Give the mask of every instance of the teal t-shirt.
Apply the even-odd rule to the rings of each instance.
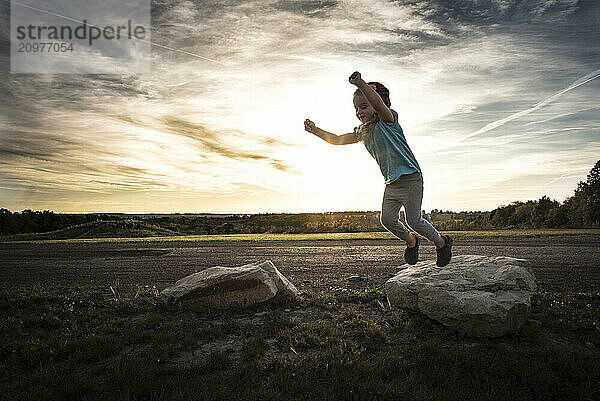
[[[398,120],[398,115],[395,110],[391,110],[394,117],[394,124],[389,124],[379,118],[377,122],[371,126],[369,131],[362,139],[366,148],[377,162],[385,179],[385,184],[390,184],[403,174],[409,174],[422,171],[414,155],[408,145]],[[354,134],[357,135],[358,127],[354,129]]]

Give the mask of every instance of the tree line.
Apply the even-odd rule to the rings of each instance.
[[[519,201],[498,207],[490,212],[456,212],[432,210],[429,214],[423,211],[423,216],[434,224],[440,230],[469,230],[525,228],[583,228],[600,227],[600,159],[588,174],[586,181],[579,182],[574,194],[566,199],[562,203],[544,196],[537,200]],[[182,234],[282,233],[315,233],[384,231],[379,221],[379,211],[357,212],[300,213],[296,214],[269,213],[265,214],[216,216],[173,215],[145,218],[147,223]],[[93,214],[69,214],[55,213],[48,210],[40,211],[24,210],[16,213],[2,207],[0,211],[0,234],[38,233],[58,230],[85,223],[112,220],[132,219],[131,215],[121,217],[113,215]]]
[[[544,195],[538,200],[530,200],[525,202],[517,201],[497,208],[488,213],[465,215],[459,215],[455,218],[448,218],[448,216],[437,216],[432,212],[428,218],[441,230],[501,229],[520,228],[587,228],[600,227],[600,159],[596,163],[587,176],[587,180],[579,182],[572,196],[568,197],[561,203]]]
[[[49,210],[39,211],[34,211],[27,209],[20,212],[12,212],[5,208],[0,208],[0,234],[39,233],[53,231],[89,222],[105,220],[114,220],[112,216],[107,216],[88,214],[71,214],[55,213]]]

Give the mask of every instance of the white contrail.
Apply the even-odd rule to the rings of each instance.
[[[549,185],[566,177],[567,176],[566,174],[562,174],[560,177],[553,179],[550,181],[545,184],[548,185]]]
[[[516,119],[528,114],[553,101],[565,93],[599,77],[600,77],[600,68],[582,77],[566,88],[536,104],[530,108],[513,114],[504,118],[488,124],[476,131],[462,137],[449,144],[448,145],[433,152],[435,154],[451,147],[470,138],[494,129]]]
[[[182,50],[173,48],[155,43],[151,41],[140,39],[136,37],[137,40],[162,48],[181,53],[194,57],[222,65],[224,64],[216,60],[192,53]],[[44,10],[31,6],[14,1],[11,0],[10,2],[17,5],[37,11],[75,22],[82,24],[84,22],[70,17],[55,13],[50,11]],[[106,29],[87,23],[88,26],[96,28],[104,32]]]

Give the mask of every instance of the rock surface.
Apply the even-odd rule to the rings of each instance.
[[[450,264],[442,268],[437,267],[434,261],[423,261],[400,271],[386,282],[386,292],[392,305],[418,311],[443,324],[467,335],[495,337],[518,331],[527,320],[531,305],[531,296],[537,288],[534,275],[529,264],[526,260],[507,257],[496,257],[473,255],[454,256]]]
[[[297,290],[294,285],[281,274],[271,261],[266,261],[262,263],[255,263],[237,267],[226,267],[216,266],[188,276],[177,281],[172,287],[168,287],[160,293],[159,300],[169,309],[173,310],[182,309],[200,311],[210,308],[246,307],[278,296],[283,297],[292,297],[297,295]]]

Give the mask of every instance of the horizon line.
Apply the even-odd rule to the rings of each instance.
[[[12,211],[7,208],[0,207],[2,209],[7,210],[12,213],[21,213],[27,210],[34,212],[41,212],[48,211],[57,214],[86,214],[109,215],[250,215],[273,214],[322,214],[345,213],[380,213],[382,210],[348,210],[326,211],[283,212],[282,211],[260,212],[210,212],[212,211],[204,212],[113,212],[107,211],[97,212],[86,212],[56,211],[48,209],[36,210],[26,208],[19,211]],[[429,211],[423,210],[426,213],[430,213],[436,210],[440,213],[489,213],[493,210],[468,210],[454,211],[434,208]],[[522,201],[514,201],[518,203]],[[500,205],[499,207],[508,205]]]

